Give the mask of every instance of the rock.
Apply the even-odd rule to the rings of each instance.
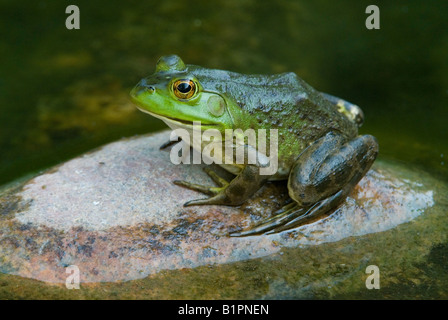
[[[210,206],[183,207],[183,202],[204,196],[171,183],[177,178],[204,184],[213,184],[202,170],[203,165],[173,165],[169,158],[169,150],[160,151],[158,147],[169,139],[169,133],[161,133],[118,141],[60,165],[17,186],[5,188],[0,196],[0,272],[52,283],[65,283],[67,278],[66,267],[74,265],[80,269],[81,283],[114,282],[144,278],[153,279],[166,277],[168,270],[200,270],[204,267],[223,268],[229,272],[241,262],[250,261],[255,266],[277,263],[285,258],[284,254],[292,255],[301,262],[296,265],[311,282],[302,283],[309,290],[297,292],[297,286],[304,278],[291,282],[282,276],[274,277],[262,294],[257,295],[254,291],[238,297],[304,297],[324,283],[328,290],[337,283],[335,274],[343,274],[345,281],[365,272],[365,267],[377,250],[388,251],[384,248],[360,247],[353,243],[353,239],[364,240],[373,236],[373,242],[383,246],[381,233],[390,241],[388,230],[400,230],[400,225],[418,222],[433,229],[428,235],[434,239],[422,239],[423,248],[417,249],[428,254],[433,246],[444,241],[443,228],[433,221],[446,207],[446,202],[438,201],[448,194],[445,184],[424,173],[379,160],[343,204],[328,217],[296,229],[276,234],[235,238],[227,236],[230,232],[253,226],[282,206],[287,197],[285,182],[269,183],[242,207]],[[347,257],[340,259],[340,265],[322,269],[329,256],[339,256],[348,252],[356,258],[353,268],[348,266]],[[285,272],[289,274],[296,268],[289,266]],[[316,263],[320,266],[309,265],[309,258]],[[319,278],[312,278],[318,268]]]

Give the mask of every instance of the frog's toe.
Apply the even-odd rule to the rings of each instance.
[[[326,215],[328,216],[332,212],[332,209],[337,207],[346,197],[345,190],[341,190],[333,195],[321,201],[320,201],[309,207],[300,215],[291,215],[291,217],[282,224],[281,224],[265,233],[270,234],[292,229],[321,219]]]
[[[345,197],[345,190],[340,190],[339,192],[329,197],[310,206],[304,207],[299,206],[295,201],[286,205],[281,209],[274,213],[272,217],[264,221],[260,224],[251,229],[238,232],[231,233],[230,236],[246,236],[262,234],[271,234],[299,227],[305,224],[307,224],[322,218],[326,214],[328,214],[331,209],[336,207]]]
[[[228,203],[228,198],[221,192],[209,198],[192,200],[185,203],[184,202],[184,207],[196,205],[224,205]]]
[[[277,229],[288,223],[290,221],[306,213],[306,208],[300,207],[294,202],[293,202],[286,205],[275,213],[271,218],[267,219],[260,224],[250,229],[239,232],[234,232],[229,235],[235,237],[248,236],[262,234],[275,233]]]
[[[208,167],[204,167],[204,169],[203,170],[209,175],[211,179],[221,187],[225,187],[229,185],[229,182],[223,178],[219,176],[212,170]]]
[[[205,186],[193,183],[188,182],[183,180],[174,180],[173,183],[179,186],[203,193],[208,195],[213,196],[219,193],[221,189],[222,188],[213,187],[209,186]]]
[[[204,202],[208,199],[207,198],[205,199],[200,199],[192,200],[185,202],[183,206],[185,207],[197,205],[201,205],[205,203]]]
[[[213,181],[219,185],[219,187],[206,186],[188,182],[183,180],[174,180],[173,183],[179,186],[186,188],[206,194],[212,196],[216,196],[224,189],[229,185],[229,182],[219,176],[212,170],[207,167],[206,166],[203,170],[208,174]]]
[[[168,148],[180,142],[181,140],[179,137],[177,140],[171,141],[171,140],[166,142],[159,147],[159,150],[163,150]]]

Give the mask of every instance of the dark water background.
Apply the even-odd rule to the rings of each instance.
[[[367,118],[360,132],[374,134],[380,142],[380,156],[419,166],[446,179],[448,174],[448,2],[444,0],[434,1],[269,1],[72,1],[13,1],[1,0],[0,8],[0,184],[58,163],[118,138],[158,130],[164,127],[163,123],[137,111],[128,100],[128,92],[140,78],[153,72],[155,63],[162,54],[177,53],[187,63],[247,73],[273,73],[293,71],[317,89],[345,98],[361,106]],[[65,7],[70,4],[78,5],[81,15],[81,30],[67,30],[65,26]],[[380,9],[380,30],[369,30],[365,27],[366,7],[375,3]]]

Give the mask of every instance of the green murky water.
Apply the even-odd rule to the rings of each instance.
[[[380,157],[418,166],[444,179],[448,180],[448,1],[376,1],[380,11],[380,30],[367,30],[365,26],[366,8],[372,1],[286,1],[262,2],[251,0],[239,1],[74,1],[81,11],[81,30],[66,30],[66,2],[42,0],[27,3],[1,0],[0,5],[0,164],[0,185],[25,175],[48,167],[116,139],[165,128],[163,123],[137,111],[128,100],[128,93],[140,78],[152,73],[156,61],[162,55],[175,52],[188,63],[247,73],[273,73],[293,71],[317,89],[345,98],[361,106],[366,116],[366,121],[360,133],[370,133],[379,139]]]

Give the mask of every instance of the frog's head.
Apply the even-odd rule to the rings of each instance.
[[[201,121],[201,129],[217,129],[223,133],[226,128],[233,128],[233,120],[234,116],[229,109],[234,107],[234,103],[218,92],[212,90],[208,91],[194,73],[194,66],[186,66],[182,60],[176,55],[162,56],[157,63],[155,73],[148,77],[141,80],[131,92],[131,96],[133,101],[141,111],[148,113],[162,120],[172,128],[182,128],[191,129],[194,122]]]

